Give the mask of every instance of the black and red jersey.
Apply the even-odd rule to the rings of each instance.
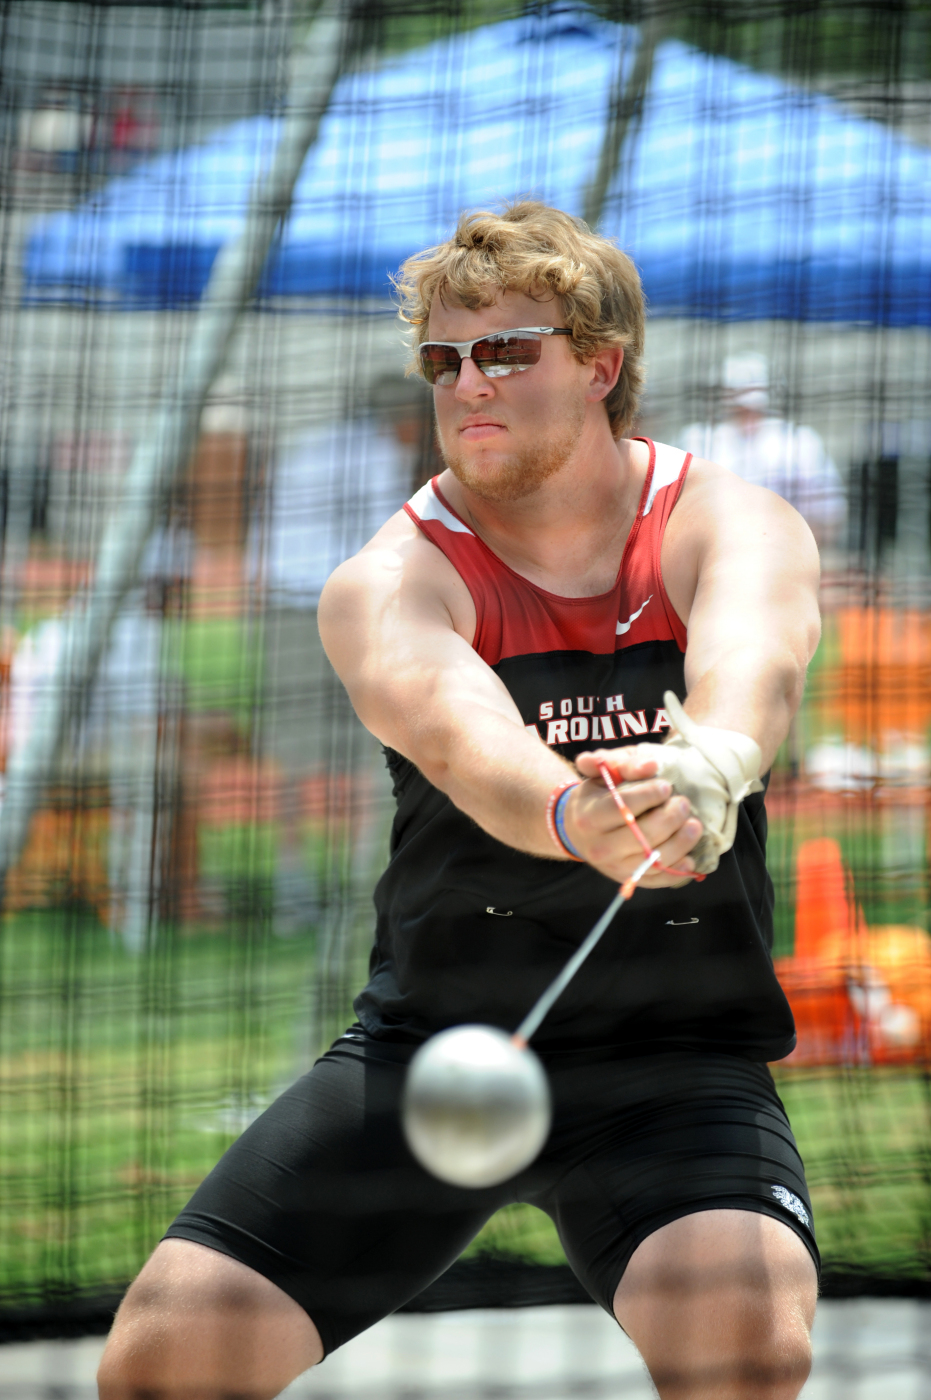
[[[377,924],[369,983],[354,1004],[361,1021],[373,1035],[422,1038],[448,1025],[476,1021],[513,1029],[607,906],[616,886],[589,866],[527,855],[489,836],[425,779],[411,762],[388,750],[397,803],[389,865],[375,889]],[[661,553],[664,530],[683,487],[691,458],[676,449],[648,442],[651,461],[614,588],[597,597],[564,598],[545,591],[508,567],[452,509],[434,478],[404,508],[423,534],[447,556],[469,589],[476,609],[475,651],[502,679],[529,730],[570,760],[587,748],[661,739],[670,726],[661,699],[668,688],[684,699],[685,630],[662,585]],[[628,1054],[692,1046],[766,1060],[782,1058],[795,1046],[792,1016],[771,965],[773,889],[765,867],[766,816],[761,793],[744,800],[734,846],[707,880],[675,890],[639,890],[544,1022],[534,1041],[541,1050],[609,1046]]]

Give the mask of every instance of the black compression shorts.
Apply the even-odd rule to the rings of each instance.
[[[372,1039],[357,1027],[349,1031],[232,1145],[166,1233],[228,1254],[274,1282],[305,1309],[317,1326],[326,1354],[413,1298],[453,1263],[497,1208],[513,1202],[531,1202],[553,1218],[570,1264],[585,1287],[610,1314],[618,1283],[635,1248],[652,1232],[679,1217],[712,1208],[737,1208],[770,1215],[797,1232],[820,1267],[803,1168],[786,1115],[766,1066],[727,1055],[683,1052],[617,1059],[608,1052],[569,1052],[545,1057],[555,1109],[552,1133],[540,1158],[519,1176],[493,1189],[467,1190],[438,1182],[415,1163],[402,1136],[398,1109],[406,1066],[417,1046]]]

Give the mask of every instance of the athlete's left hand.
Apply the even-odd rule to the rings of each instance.
[[[584,780],[567,801],[564,817],[568,837],[587,862],[619,884],[629,877],[643,860],[643,850],[623,818],[613,798],[604,785],[599,772],[599,762],[606,762],[618,781],[624,783],[624,797],[646,840],[659,851],[664,866],[690,872],[695,866],[689,853],[702,836],[702,823],[693,816],[689,799],[674,794],[670,783],[657,775],[656,746],[647,745],[598,750],[578,757],[575,765]],[[642,880],[643,887],[666,888],[687,884],[688,876],[673,876],[662,870],[650,870]]]
[[[704,874],[712,873],[717,869],[720,859],[732,846],[736,836],[740,803],[750,794],[763,790],[759,776],[762,757],[760,747],[752,737],[736,731],[700,724],[687,714],[674,693],[665,692],[664,703],[673,727],[671,737],[661,745],[646,744],[638,746],[637,761],[645,761],[655,755],[657,776],[670,780],[674,792],[689,799],[692,815],[702,823],[703,835],[691,852],[695,870]],[[605,765],[613,772],[622,760],[623,749],[615,752]]]

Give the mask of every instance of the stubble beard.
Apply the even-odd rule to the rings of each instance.
[[[437,441],[445,464],[462,485],[482,499],[494,502],[511,502],[523,499],[537,491],[545,482],[560,472],[571,458],[581,438],[585,421],[584,405],[571,403],[559,416],[561,426],[558,432],[547,428],[538,443],[520,452],[513,453],[500,459],[492,470],[481,466],[481,460],[449,451],[438,430]]]

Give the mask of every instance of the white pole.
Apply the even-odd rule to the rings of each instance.
[[[168,488],[186,468],[196,441],[202,409],[213,382],[223,367],[240,314],[253,293],[273,240],[289,210],[295,183],[345,63],[351,40],[352,9],[349,0],[324,0],[302,44],[296,51],[280,138],[267,173],[259,177],[253,190],[242,234],[223,248],[216,259],[191,336],[126,473],[118,503],[104,531],[90,593],[67,611],[65,640],[26,743],[10,760],[0,816],[0,886],[23,848],[42,790],[53,774],[70,717],[75,714],[95,674],[119,606],[136,579],[142,552]]]

